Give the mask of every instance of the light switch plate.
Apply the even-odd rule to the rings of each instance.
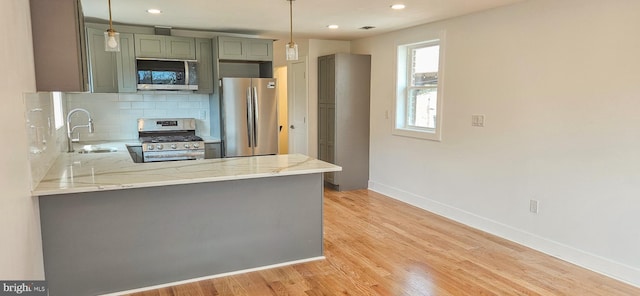
[[[484,115],[480,115],[476,114],[477,115],[472,115],[472,126],[477,127],[484,127],[484,123],[485,117]]]

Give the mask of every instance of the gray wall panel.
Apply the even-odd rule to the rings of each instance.
[[[322,174],[303,175],[182,185],[40,197],[40,206],[46,279],[49,283],[50,295],[89,295],[120,291],[290,261],[322,256]]]

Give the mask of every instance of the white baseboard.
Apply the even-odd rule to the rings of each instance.
[[[552,256],[634,286],[640,287],[640,269],[636,268],[566,245],[551,240],[474,214],[442,203],[437,201],[373,181],[369,181],[369,189],[382,194],[466,225],[523,245]]]
[[[223,277],[246,273],[274,268],[309,262],[320,260],[324,260],[326,256],[315,257],[292,261],[270,265],[247,269],[224,273],[202,277],[190,279],[168,283],[152,286],[146,287],[130,290],[106,294],[98,295],[101,296],[116,296],[137,293],[146,291],[153,290],[174,286],[196,282],[206,280]]]

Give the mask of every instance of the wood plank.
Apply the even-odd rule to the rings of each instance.
[[[306,263],[210,280],[180,286],[167,293],[165,289],[133,294],[128,296],[159,295],[192,295],[196,296],[225,295],[477,295],[640,295],[640,289],[571,264],[520,245],[463,225],[371,191],[365,190],[338,192],[326,190],[324,204],[324,240],[326,260]]]

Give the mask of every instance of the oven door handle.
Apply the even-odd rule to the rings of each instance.
[[[248,147],[253,147],[253,119],[254,117],[253,112],[253,108],[252,91],[250,87],[247,87],[246,92],[246,105],[247,117],[246,121],[247,127]]]

